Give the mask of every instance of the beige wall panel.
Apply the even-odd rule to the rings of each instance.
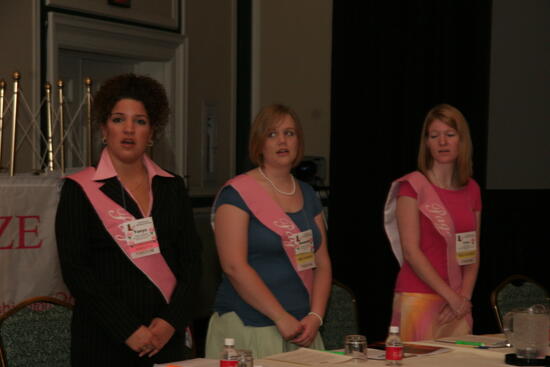
[[[0,79],[4,79],[7,83],[6,96],[11,99],[13,92],[13,82],[12,75],[15,70],[21,72],[20,89],[31,108],[38,104],[39,92],[39,29],[38,2],[33,0],[1,0],[0,5],[0,55]],[[33,167],[33,157],[30,144],[24,144],[17,154],[15,167],[17,172],[29,172]],[[9,115],[4,123],[1,167],[7,167],[10,157],[8,144],[11,134],[11,119]],[[22,126],[17,128],[18,144],[23,138],[23,129],[29,126],[29,114],[22,108],[20,103],[19,115]],[[28,137],[33,139],[32,134]]]
[[[296,110],[304,126],[306,141],[306,155],[313,155],[325,157],[327,166],[327,180],[324,184],[328,184],[328,169],[330,150],[330,91],[332,32],[332,0],[261,0],[252,4],[256,7],[254,14],[260,18],[254,21],[256,29],[253,36],[259,51],[255,56],[254,67],[259,67],[254,74],[260,78],[256,81],[257,95],[256,108],[276,102],[288,104]]]
[[[234,35],[234,1],[204,0],[187,0],[186,5],[186,28],[188,40],[188,81],[188,121],[189,125],[188,150],[189,184],[193,195],[214,194],[227,179],[234,175],[234,143],[235,139],[234,104],[234,57],[233,53]],[[209,175],[206,171],[206,155],[207,147],[204,122],[204,104],[214,105],[217,130],[216,146],[214,158],[215,174]]]
[[[118,18],[123,20],[130,21],[173,29],[178,29],[178,14],[181,4],[181,0],[131,0],[131,6],[127,8],[108,4],[108,0],[47,0],[46,5],[98,15]]]

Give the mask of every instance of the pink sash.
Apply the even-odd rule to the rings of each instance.
[[[161,253],[151,255],[134,259],[130,256],[130,247],[127,243],[125,232],[122,229],[124,223],[135,219],[132,215],[103,193],[100,188],[104,183],[93,181],[95,170],[92,166],[67,177],[80,184],[102,222],[104,227],[123,252],[133,264],[145,274],[149,279],[161,292],[168,304],[176,284],[176,278],[167,264]]]
[[[400,183],[405,181],[409,182],[417,194],[418,208],[433,224],[440,235],[444,238],[447,245],[447,269],[450,287],[454,290],[459,291],[462,285],[462,272],[456,258],[455,231],[454,224],[450,215],[441,201],[435,190],[427,179],[422,173],[415,171],[398,179],[392,183],[385,206],[384,215],[384,221],[385,229],[395,255],[401,266],[403,262],[403,257],[401,244],[395,212],[398,192]]]
[[[263,225],[281,237],[283,247],[294,269],[306,288],[311,299],[313,284],[313,270],[309,269],[299,271],[295,256],[295,247],[293,242],[290,238],[291,235],[302,232],[293,221],[267,193],[256,180],[246,174],[242,174],[228,181],[224,186],[230,185],[235,188],[251,211]],[[214,202],[213,209],[216,207]]]

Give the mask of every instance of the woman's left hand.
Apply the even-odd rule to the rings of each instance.
[[[456,315],[448,304],[445,304],[442,308],[440,312],[438,317],[438,321],[442,324],[445,324],[455,320],[457,318]]]
[[[462,318],[463,317],[467,314],[471,312],[472,306],[471,301],[467,298],[463,296],[461,296],[462,298],[462,302],[459,308],[455,312],[458,319]]]
[[[153,335],[153,344],[155,348],[152,352],[148,354],[149,358],[153,356],[159,352],[171,338],[175,332],[175,328],[170,324],[166,321],[160,318],[154,318],[149,326],[149,329]]]
[[[308,347],[314,340],[317,334],[320,324],[319,318],[314,315],[306,315],[300,322],[304,328],[301,334],[294,338],[291,342],[304,347]]]

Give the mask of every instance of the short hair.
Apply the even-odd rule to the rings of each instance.
[[[269,130],[279,123],[285,116],[289,116],[294,120],[296,134],[298,142],[297,154],[293,163],[293,167],[297,166],[302,160],[304,153],[304,136],[302,127],[297,113],[291,108],[285,105],[279,104],[274,104],[263,107],[257,115],[251,127],[249,142],[249,155],[251,162],[258,166],[263,165],[263,156],[262,152],[268,135]]]
[[[153,133],[152,137],[155,139],[162,131],[168,121],[169,111],[169,104],[165,89],[158,81],[146,76],[128,73],[116,76],[109,79],[104,82],[94,96],[92,106],[92,120],[99,125],[105,125],[113,109],[117,102],[123,99],[132,99],[143,103],[144,107],[147,112]]]
[[[472,144],[468,124],[462,113],[456,108],[448,104],[439,104],[431,109],[426,116],[422,129],[418,157],[418,168],[425,176],[428,170],[432,168],[433,164],[433,158],[427,144],[427,138],[429,133],[429,129],[432,123],[437,120],[451,127],[457,131],[459,138],[458,155],[454,170],[454,175],[459,185],[462,186],[466,185],[473,172],[472,153]]]

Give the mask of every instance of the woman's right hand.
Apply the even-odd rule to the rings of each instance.
[[[283,316],[278,319],[275,323],[276,326],[284,340],[292,340],[303,332],[304,327],[300,321],[299,321],[293,316],[286,311]]]
[[[447,301],[443,306],[440,311],[439,316],[439,322],[443,324],[450,322],[456,319],[460,319],[471,311],[472,305],[470,301],[465,297],[458,293],[454,293]]]
[[[153,344],[153,335],[151,331],[146,327],[142,325],[131,335],[126,339],[125,343],[134,351],[140,353],[140,356],[144,355],[153,351],[155,348]]]
[[[472,305],[470,301],[465,297],[459,294],[455,294],[449,301],[448,299],[448,304],[450,308],[454,313],[457,319],[461,318],[471,311]]]

